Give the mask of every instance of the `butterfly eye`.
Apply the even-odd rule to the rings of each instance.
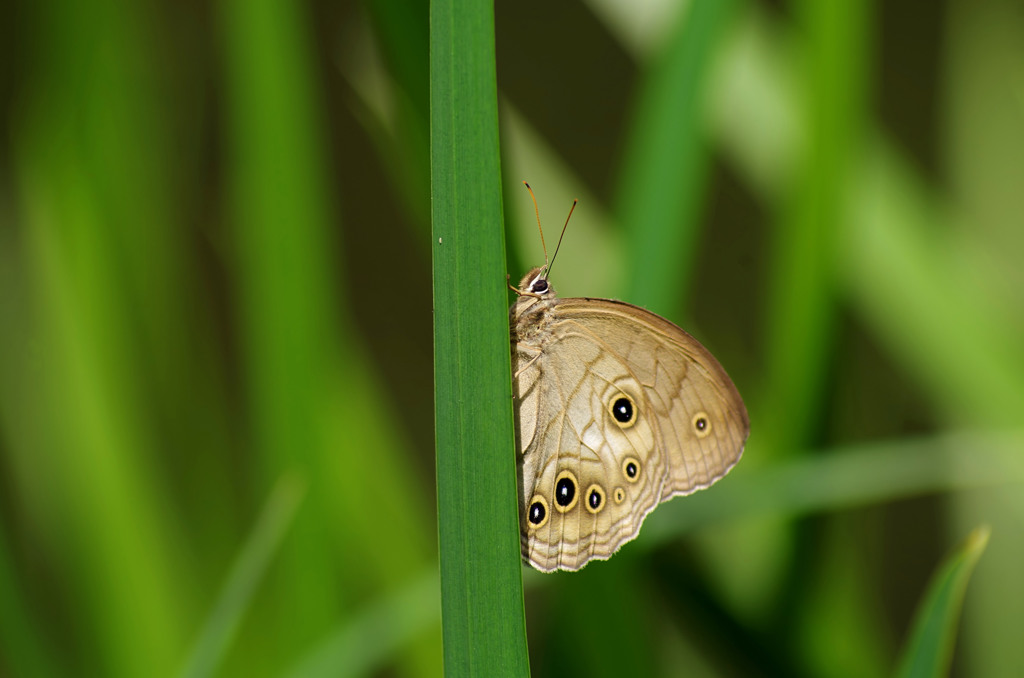
[[[706,413],[700,412],[694,416],[692,422],[693,428],[698,438],[706,438],[711,432],[711,422]]]
[[[622,470],[628,482],[635,482],[639,479],[641,467],[638,459],[634,457],[626,457],[623,461]]]
[[[631,426],[635,423],[637,414],[635,405],[632,399],[625,394],[621,394],[613,400],[609,409],[612,416],[616,423],[622,428],[627,428]]]
[[[548,514],[547,503],[543,496],[539,495],[535,495],[532,500],[528,512],[528,520],[532,529],[537,529],[543,526],[548,521]]]
[[[614,493],[614,499],[617,504],[621,504],[625,499],[625,491],[620,487],[616,487]]]
[[[557,476],[555,486],[555,501],[557,510],[564,513],[572,509],[576,504],[578,497],[576,480],[573,474],[569,470],[564,470]]]
[[[542,294],[548,291],[549,287],[547,280],[543,278],[538,278],[531,284],[531,292],[539,294]]]
[[[605,506],[605,494],[603,489],[597,484],[593,484],[588,487],[587,492],[586,508],[591,514],[596,514]]]

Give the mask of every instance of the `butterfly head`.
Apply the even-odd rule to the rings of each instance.
[[[520,296],[527,296],[542,299],[552,298],[556,295],[554,289],[548,281],[545,267],[536,267],[526,274],[521,280],[517,291]]]
[[[510,317],[513,343],[526,340],[543,328],[547,321],[548,314],[557,302],[555,291],[548,281],[546,267],[537,267],[528,272],[521,280],[518,287],[513,289],[518,296],[515,302],[510,309]]]

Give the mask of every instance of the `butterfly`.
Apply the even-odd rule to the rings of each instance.
[[[523,559],[539,571],[578,570],[593,559],[606,559],[637,536],[646,516],[663,501],[708,487],[726,474],[738,461],[749,433],[749,417],[738,391],[721,365],[697,340],[671,322],[638,306],[604,298],[559,298],[548,279],[549,263],[528,272],[514,289],[518,296],[510,311],[520,498],[521,543]]]

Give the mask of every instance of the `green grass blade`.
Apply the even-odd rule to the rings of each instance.
[[[437,622],[439,612],[438,599],[438,575],[435,569],[419,576],[406,586],[378,599],[334,630],[286,674],[294,678],[343,678],[349,676],[375,675],[386,667],[397,651],[413,638]]]
[[[653,545],[718,521],[798,515],[883,503],[929,493],[962,491],[1024,483],[1024,432],[957,432],[936,436],[836,449],[748,471],[739,468],[726,479],[709,490],[666,504],[648,518],[643,531],[644,542]]]
[[[626,232],[630,254],[632,278],[625,297],[631,301],[667,314],[674,310],[689,281],[708,167],[708,154],[704,137],[705,101],[704,90],[713,55],[736,2],[729,0],[697,0],[688,6],[660,58],[654,63],[644,84],[632,124],[618,199],[617,216]]]
[[[804,105],[807,138],[798,155],[794,179],[783,198],[774,237],[766,321],[766,383],[770,386],[759,418],[762,444],[769,453],[790,454],[806,444],[823,399],[821,393],[835,325],[836,263],[839,257],[838,238],[851,165],[863,137],[870,21],[868,4],[857,1],[819,3],[812,0],[794,3],[803,38],[798,47],[806,51],[804,80],[809,83]]]
[[[291,3],[229,1],[222,6],[230,138],[227,161],[230,218],[236,253],[234,287],[237,291],[253,455],[268,483],[293,469],[308,479],[307,510],[298,518],[275,562],[276,583],[254,605],[253,624],[242,627],[238,649],[227,657],[226,670],[246,674],[284,669],[317,638],[339,623],[339,616],[384,590],[401,585],[433,559],[433,517],[427,510],[400,429],[365,352],[350,310],[339,296],[340,265],[336,195],[326,154],[323,95],[312,54],[308,18],[303,7]],[[430,638],[393,659],[406,675],[433,675],[440,664]],[[284,618],[291,620],[271,635],[248,635],[264,622]],[[259,653],[244,650],[257,644]]]
[[[385,110],[372,113],[369,106],[363,115],[358,116],[376,147],[393,189],[401,195],[410,225],[417,229],[421,244],[426,245],[429,228],[430,206],[422,197],[429,191],[429,26],[429,5],[419,0],[368,0],[365,5],[383,60],[387,66],[390,101]]]
[[[924,391],[953,422],[980,425],[1012,426],[1024,406],[1024,371],[1019,351],[1014,350],[1015,335],[1006,313],[994,313],[986,305],[993,292],[980,284],[976,266],[960,244],[945,235],[955,225],[954,216],[943,205],[937,193],[883,135],[871,131],[853,156],[854,166],[845,188],[850,192],[837,261],[841,286],[872,331],[923,387]],[[806,128],[808,113],[796,105],[807,96],[796,84],[799,80],[786,58],[788,46],[780,31],[757,13],[749,12],[741,32],[725,62],[724,74],[714,93],[717,134],[742,176],[768,201],[779,200],[781,187],[793,184],[797,156],[807,141],[796,131]],[[771,126],[750,128],[735,112],[764,109]],[[803,372],[805,352],[794,351],[789,360]],[[781,333],[788,323],[771,314]],[[776,373],[792,379],[780,361]],[[792,426],[792,417],[785,416],[785,426]]]
[[[268,487],[284,473],[296,470],[309,480],[308,503],[316,508],[301,515],[274,565],[287,585],[271,590],[273,614],[289,619],[271,638],[261,639],[261,657],[244,652],[228,657],[230,671],[238,661],[242,673],[280,664],[308,643],[308,638],[335,621],[344,600],[331,550],[324,536],[330,528],[327,498],[342,494],[322,463],[327,454],[324,412],[330,400],[339,322],[332,273],[335,224],[323,153],[319,94],[310,61],[303,10],[294,4],[227,0],[220,5],[228,117],[225,180],[227,216],[234,249],[233,286],[241,335],[242,364],[246,377],[246,398],[254,463]]]
[[[955,643],[957,627],[968,581],[978,560],[985,549],[990,535],[990,527],[981,526],[972,531],[963,545],[942,564],[930,583],[925,597],[917,611],[911,636],[905,648],[896,675],[902,678],[921,678],[948,675]]]
[[[12,675],[51,676],[68,675],[68,667],[59,668],[62,658],[48,646],[46,635],[42,632],[35,613],[27,603],[10,556],[7,535],[0,529],[0,598],[3,602],[0,613],[0,666],[10,671]]]
[[[944,236],[957,223],[896,151],[876,139],[864,150],[862,167],[852,183],[855,207],[844,243],[843,277],[857,310],[906,371],[914,376],[936,408],[952,422],[962,425],[1015,426],[1024,410],[1024,361],[1020,349],[1020,332],[1006,313],[994,312],[988,301],[993,291],[981,283],[982,276],[968,249],[955,239]]]
[[[435,408],[442,614],[445,670],[448,676],[527,675],[528,671],[520,557],[506,297],[502,202],[498,142],[493,6],[490,2],[438,1],[431,5],[431,105],[432,239],[435,340]]]
[[[197,640],[181,676],[191,678],[214,675],[235,634],[243,616],[248,609],[257,586],[265,575],[273,557],[278,551],[281,541],[291,524],[304,493],[303,483],[294,477],[287,476],[278,482],[227,580],[219,598]]]
[[[160,421],[174,421],[173,401],[151,396],[153,384],[167,385],[175,368],[163,370],[151,356],[165,357],[180,335],[180,318],[171,302],[177,282],[170,185],[175,182],[163,170],[173,162],[162,143],[171,126],[151,76],[158,57],[146,7],[81,6],[68,3],[46,7],[25,29],[33,49],[25,58],[36,63],[11,122],[10,170],[16,183],[19,223],[13,230],[23,253],[31,305],[23,346],[30,349],[12,361],[22,390],[1,399],[26,415],[17,448],[4,441],[4,497],[24,503],[31,527],[32,571],[44,573],[40,588],[62,602],[56,608],[36,602],[35,609],[50,618],[46,631],[74,639],[56,651],[62,661],[82,674],[141,675],[176,661],[194,600],[195,571],[182,536],[184,526],[170,496]],[[13,486],[5,484],[9,458],[18,474]]]

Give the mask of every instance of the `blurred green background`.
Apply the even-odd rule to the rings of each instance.
[[[323,3],[14,1],[0,29],[0,675],[440,675],[441,669],[433,451],[427,3],[417,0]],[[952,671],[959,676],[1024,674],[1024,6],[1013,0],[914,2],[728,2],[702,24],[687,22],[689,4],[669,1],[501,2],[496,3],[497,64],[510,270],[513,279],[543,260],[523,179],[534,185],[549,234],[559,227],[573,197],[581,199],[552,277],[561,295],[625,297],[681,323],[717,355],[746,399],[753,427],[745,459],[721,485],[655,511],[637,542],[576,574],[526,575],[529,640],[533,675],[879,675],[891,671],[929,578],[943,558],[978,524],[992,525],[992,538],[969,585]]]

